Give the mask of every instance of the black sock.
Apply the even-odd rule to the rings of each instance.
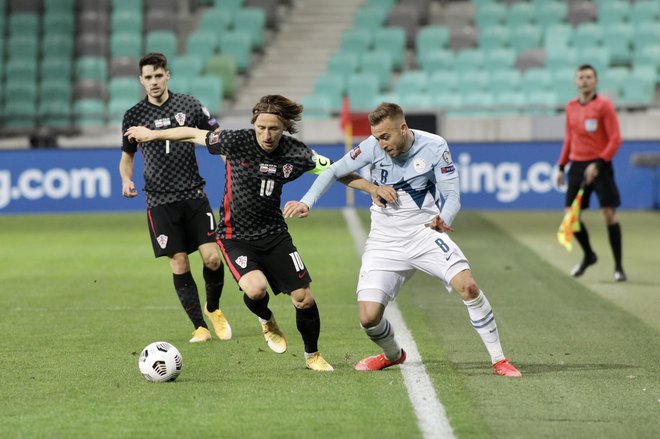
[[[196,328],[200,326],[207,328],[207,326],[203,318],[196,284],[190,272],[189,271],[183,274],[173,274],[173,279],[175,288],[180,301],[189,318]]]
[[[622,241],[621,228],[618,222],[608,226],[608,233],[610,245],[612,250],[615,262],[615,268],[618,270],[622,269]]]
[[[263,299],[255,300],[252,299],[246,294],[243,295],[243,299],[245,304],[251,312],[259,317],[264,320],[268,320],[272,317],[272,313],[268,306],[269,300],[269,296],[267,292]]]
[[[575,232],[574,235],[578,241],[584,252],[585,259],[592,255],[593,251],[590,244],[589,235],[585,225],[581,220],[580,225],[581,228],[579,232]]]
[[[206,304],[208,312],[213,312],[219,308],[219,301],[222,294],[224,283],[224,266],[222,263],[216,271],[212,270],[205,266],[203,268],[203,275],[206,285]]]
[[[300,309],[296,308],[296,323],[298,331],[301,333],[304,344],[305,352],[310,354],[318,351],[318,347],[317,345],[320,332],[320,318],[317,306],[315,302],[312,307],[305,309]]]

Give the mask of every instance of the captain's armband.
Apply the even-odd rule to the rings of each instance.
[[[315,163],[315,168],[309,171],[309,172],[313,174],[318,175],[322,172],[327,169],[332,165],[333,161],[330,159],[314,152],[313,159]]]

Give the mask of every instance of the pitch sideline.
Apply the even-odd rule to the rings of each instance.
[[[409,397],[413,406],[418,423],[424,439],[452,439],[456,438],[447,417],[445,409],[439,401],[435,392],[434,387],[423,363],[415,342],[395,302],[386,307],[385,315],[395,329],[398,341],[404,346],[407,354],[407,361],[400,366]],[[362,254],[366,237],[363,227],[354,209],[344,208],[342,213],[355,244],[358,254]]]

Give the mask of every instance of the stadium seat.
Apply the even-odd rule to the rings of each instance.
[[[439,70],[429,74],[427,88],[430,94],[445,92],[457,92],[459,81],[459,75],[457,72],[450,70]]]
[[[105,124],[105,117],[106,109],[103,101],[99,99],[81,99],[74,102],[73,107],[73,116],[74,114],[76,124],[84,127],[93,126],[101,126]]]
[[[116,11],[127,11],[133,14],[141,14],[143,9],[143,0],[112,0],[112,8],[113,12]]]
[[[525,95],[521,92],[510,89],[508,90],[501,90],[499,91],[493,90],[493,113],[499,115],[518,115],[525,104]]]
[[[629,17],[630,23],[634,26],[650,22],[657,22],[660,18],[660,5],[657,1],[651,0],[640,0],[635,2],[631,6]]]
[[[539,91],[547,91],[551,89],[552,79],[550,70],[543,68],[532,68],[525,71],[521,78],[520,87],[522,92],[527,95]]]
[[[8,60],[17,59],[35,60],[37,57],[39,46],[39,42],[38,38],[34,36],[11,35],[6,43],[7,56]]]
[[[557,97],[553,91],[547,90],[536,90],[528,94],[522,93],[526,98],[526,108],[524,113],[536,115],[551,115],[556,113],[557,107]]]
[[[626,67],[613,67],[606,70],[599,75],[598,89],[614,100],[618,98],[622,94],[623,86],[628,79],[630,73],[630,69]]]
[[[375,97],[378,93],[378,78],[376,74],[372,73],[359,73],[348,76],[347,93],[351,103],[351,108],[360,111],[367,111],[373,109],[373,102]]]
[[[70,58],[62,57],[64,58],[56,57],[50,57],[43,60],[40,65],[40,74],[41,78],[47,78],[51,77],[69,79],[71,76],[73,66]]]
[[[564,51],[569,45],[572,40],[573,28],[565,23],[561,23],[559,24],[552,24],[546,27],[543,33],[543,46],[548,54],[551,55],[555,53]]]
[[[610,66],[610,55],[609,50],[603,47],[584,47],[578,51],[578,56],[579,64],[589,64],[596,68],[596,72],[603,72]]]
[[[579,51],[583,48],[589,48],[601,45],[604,32],[600,25],[593,23],[582,23],[576,28],[572,38],[572,45]]]
[[[214,6],[217,8],[221,8],[227,11],[233,15],[234,14],[243,7],[244,0],[214,0]]]
[[[168,89],[173,92],[189,94],[190,92],[190,87],[193,79],[187,77],[177,76],[172,76],[168,82]]]
[[[380,8],[385,9],[389,12],[397,1],[398,0],[367,0],[366,5],[368,7],[376,7]]]
[[[44,37],[41,42],[41,51],[43,59],[52,57],[54,58],[65,59],[71,62],[74,51],[74,42],[72,36],[60,35],[53,35],[48,37]]]
[[[237,72],[244,73],[248,71],[251,65],[251,37],[247,32],[239,31],[231,31],[223,34],[219,44],[221,54],[232,57],[236,64]]]
[[[457,112],[458,114],[468,116],[489,116],[494,104],[494,97],[490,92],[477,91],[467,93],[463,94],[463,105]]]
[[[656,45],[660,40],[660,25],[655,21],[647,21],[649,22],[633,23],[633,45],[636,52],[649,45]]]
[[[525,50],[541,47],[541,43],[543,34],[540,26],[533,24],[526,24],[514,27],[511,31],[510,39],[511,43],[511,48],[518,53],[520,53]]]
[[[203,70],[204,75],[216,76],[221,79],[223,88],[223,96],[227,98],[233,97],[235,92],[236,86],[237,69],[235,61],[232,57],[221,55],[212,55],[207,60]]]
[[[543,3],[535,5],[536,21],[539,25],[545,28],[553,24],[564,23],[568,8],[566,2],[556,1],[550,1],[544,0]]]
[[[227,32],[233,25],[233,13],[222,8],[215,7],[205,10],[201,16],[198,30],[201,31],[211,32],[215,34],[218,40],[224,32]]]
[[[110,23],[111,33],[128,33],[132,32],[137,33],[141,33],[143,25],[143,15],[141,10],[138,12],[128,9],[116,9],[111,13]]]
[[[173,56],[177,53],[177,48],[178,42],[176,34],[170,31],[152,31],[147,34],[146,37],[145,53],[163,53],[169,58]]]
[[[638,106],[636,105],[646,106],[652,102],[653,98],[654,82],[643,76],[638,76],[634,69],[628,80],[623,84],[621,97],[620,98],[620,102],[627,105]]]
[[[357,71],[359,59],[355,53],[335,52],[337,53],[332,54],[328,60],[327,69],[328,73],[342,74],[346,79],[351,74]]]
[[[490,73],[482,68],[477,70],[468,70],[460,72],[458,84],[458,91],[464,94],[470,93],[476,91],[482,91],[486,90],[489,84],[490,77]]]
[[[418,57],[436,50],[446,50],[448,47],[450,32],[449,28],[445,26],[436,25],[434,26],[427,26],[422,28],[418,33],[416,37],[416,52]]]
[[[171,73],[171,77],[181,77],[190,78],[195,77],[201,74],[204,67],[204,59],[198,56],[187,54],[185,55],[176,55],[168,59],[168,67]]]
[[[263,46],[264,33],[266,18],[264,10],[259,8],[244,8],[236,11],[234,18],[234,28],[246,32],[250,35],[251,43],[251,48],[254,50],[260,50]]]
[[[19,76],[11,76],[6,79],[4,94],[5,92],[5,100],[10,101],[18,101],[22,100],[29,101],[35,101],[37,97],[37,86],[35,80],[32,78],[26,78]]]
[[[521,73],[517,70],[513,68],[501,68],[494,70],[487,69],[491,72],[489,86],[491,91],[495,94],[499,92],[510,91],[515,91],[519,90],[521,81]]]
[[[109,99],[120,99],[129,100],[136,102],[140,99],[143,89],[140,84],[135,78],[123,77],[119,77],[115,78],[111,78],[108,83]]]
[[[551,87],[554,92],[559,104],[564,104],[577,96],[577,91],[574,82],[576,67],[563,67],[552,70],[552,85]]]
[[[651,45],[647,46],[640,50],[635,52],[633,56],[633,63],[636,68],[643,66],[647,66],[653,69],[657,72],[660,72],[660,41],[655,45]]]
[[[107,77],[107,63],[105,58],[87,56],[89,57],[80,57],[75,62],[75,75],[77,79],[91,79],[99,81],[105,81]]]
[[[414,110],[427,110],[432,107],[432,103],[431,96],[425,93],[407,93],[409,94],[399,95],[398,99],[398,103],[404,108]]]
[[[75,6],[76,4],[76,0],[43,0],[43,6],[45,13],[56,12],[74,12]]]
[[[531,23],[535,22],[535,8],[530,3],[524,2],[517,2],[509,5],[505,20],[506,22],[506,26],[511,29]]]
[[[59,12],[57,13],[48,13],[43,16],[42,25],[43,32],[49,34],[54,32],[52,31],[57,29],[58,33],[68,29],[70,33],[75,29],[75,16],[73,13]]]
[[[36,119],[35,117],[37,108],[35,101],[19,100],[12,100],[6,99],[4,103],[3,112],[3,126],[10,128],[33,128],[36,124]]]
[[[384,90],[389,87],[392,71],[393,62],[390,53],[385,51],[371,51],[363,54],[360,58],[360,63],[359,70],[363,72],[374,72],[378,77],[378,82],[380,90]]]
[[[552,70],[566,67],[574,70],[578,65],[579,62],[577,50],[572,48],[565,48],[561,51],[552,52],[548,52],[546,59],[546,66]]]
[[[70,80],[63,78],[50,78],[47,80],[42,80],[39,85],[38,92],[41,100],[65,101],[70,102],[72,97],[72,86]]]
[[[135,105],[139,101],[136,99],[131,99],[124,97],[110,97],[108,104],[108,115],[109,123],[115,125],[120,125],[123,120],[123,116],[126,111]]]
[[[492,50],[503,48],[509,46],[510,40],[510,33],[509,28],[503,25],[493,25],[481,29],[479,33],[479,47],[486,52]]]
[[[483,64],[485,69],[490,70],[488,71],[504,68],[513,68],[515,64],[517,56],[515,51],[511,49],[503,48],[498,49],[490,50],[485,53],[484,60]]]
[[[391,55],[394,69],[402,69],[405,54],[406,42],[406,35],[404,30],[399,27],[390,27],[376,30],[373,35],[373,49],[377,51],[388,51]]]
[[[506,17],[508,9],[504,4],[494,3],[484,4],[477,7],[474,18],[475,22],[480,29],[491,26],[498,25],[504,25],[506,22]]]
[[[310,95],[304,96],[301,100],[303,107],[303,118],[307,120],[314,119],[325,119],[330,117],[333,113],[331,100],[328,96],[320,95]]]
[[[460,72],[462,71],[477,70],[483,67],[484,59],[484,52],[478,49],[464,49],[456,54],[454,62],[454,69]]]
[[[139,58],[143,55],[141,35],[132,32],[130,33],[113,33],[110,39],[110,55],[113,57],[126,57]]]
[[[72,110],[70,100],[66,99],[44,99],[42,98],[38,105],[37,112],[40,124],[47,127],[54,127],[61,128],[69,126],[71,123],[71,118]]]
[[[609,27],[620,23],[627,22],[630,12],[630,6],[628,2],[624,0],[617,0],[615,1],[609,1],[605,4],[599,4],[597,22],[602,26]]]
[[[351,29],[344,32],[341,37],[340,51],[346,53],[356,53],[357,55],[361,55],[371,49],[372,41],[372,35],[370,31],[363,29]]]
[[[417,94],[427,92],[428,78],[426,72],[422,71],[404,71],[394,85],[394,91],[400,96],[408,94]]]
[[[15,78],[22,79],[34,82],[36,80],[38,71],[37,68],[37,63],[33,60],[20,58],[18,59],[9,59],[4,69],[6,74],[7,80],[13,79]]]
[[[423,53],[418,53],[418,58],[417,63],[425,72],[432,73],[453,66],[454,58],[454,52],[446,49],[441,49]]]
[[[39,34],[39,16],[35,13],[16,13],[8,15],[8,31],[10,38],[12,35],[35,36]]]
[[[245,5],[248,7],[259,8],[263,10],[265,14],[266,19],[265,26],[270,29],[277,29],[279,26],[279,10],[280,0],[247,0]]]
[[[632,46],[632,30],[629,24],[623,23],[609,25],[609,30],[603,34],[603,47],[607,49],[611,55],[610,63],[617,66],[629,64],[631,60]]]
[[[447,112],[448,111],[450,112],[459,109],[463,104],[463,98],[461,94],[447,90],[438,90],[440,91],[431,92],[431,102],[432,106],[438,108],[443,111]]]
[[[218,45],[218,38],[216,34],[207,30],[198,30],[190,33],[186,44],[186,54],[198,57],[202,59],[206,59],[211,55],[216,52]]]
[[[387,19],[388,10],[378,7],[371,7],[367,5],[357,10],[354,21],[354,28],[359,29],[363,29],[372,32],[382,27]]]
[[[190,85],[190,94],[198,98],[207,109],[215,116],[219,115],[221,110],[223,88],[221,79],[218,76],[204,75],[195,79]]]

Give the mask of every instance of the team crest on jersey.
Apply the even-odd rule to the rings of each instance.
[[[165,248],[167,245],[168,240],[168,236],[166,235],[160,234],[156,239],[161,249],[165,249]]]
[[[247,256],[239,256],[235,261],[237,265],[244,269],[247,265]]]
[[[413,161],[413,166],[416,172],[419,174],[423,173],[426,167],[426,163],[424,159],[420,158],[418,158]]]
[[[353,147],[349,153],[350,158],[353,160],[354,160],[361,154],[361,150],[358,144],[357,146]]]
[[[293,165],[289,164],[285,164],[284,166],[283,164],[283,173],[285,178],[288,178],[291,174],[293,170]]]
[[[186,118],[186,117],[185,113],[180,113],[182,112],[175,114],[175,119],[179,125],[179,126],[183,126],[185,122]]]
[[[260,167],[259,170],[261,173],[274,174],[277,172],[277,165],[260,163]]]
[[[450,164],[452,163],[452,158],[450,153],[448,150],[443,152],[442,156],[445,163]]]
[[[219,141],[220,134],[220,130],[216,130],[209,135],[208,141],[209,145],[217,144]]]
[[[164,127],[169,126],[171,125],[171,121],[170,118],[161,118],[163,119],[158,119],[154,121],[154,124],[156,128],[160,128]]]
[[[585,130],[588,132],[595,132],[598,128],[598,120],[596,119],[586,119],[585,122]]]

